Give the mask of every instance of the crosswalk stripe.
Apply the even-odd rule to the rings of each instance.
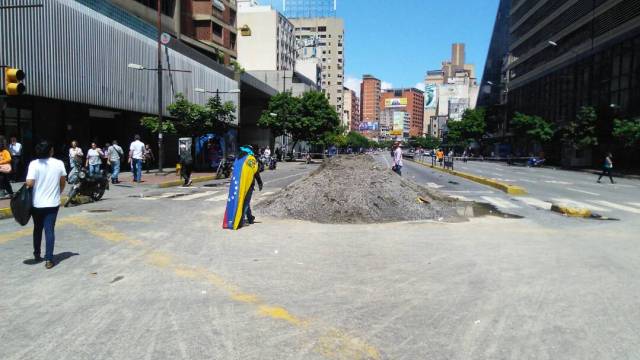
[[[568,187],[570,188],[566,188],[567,190],[577,192],[586,194],[596,196],[600,196],[600,194],[587,191],[573,188]]]
[[[164,198],[168,198],[180,194],[180,193],[171,192],[169,193],[164,193],[159,195],[155,195],[147,197],[141,197],[142,200],[156,200]]]
[[[552,205],[551,203],[540,200],[535,198],[527,197],[520,197],[516,199],[536,208],[547,209],[547,210],[551,209]]]
[[[210,196],[218,193],[218,191],[206,191],[204,192],[196,193],[176,198],[176,199],[173,200],[180,201],[186,201],[193,200],[204,197]]]
[[[506,208],[511,209],[515,208],[519,208],[521,207],[517,205],[505,200],[493,197],[483,196],[481,198],[499,208]]]
[[[581,202],[574,200],[562,198],[555,198],[551,201],[558,203],[564,204],[569,206],[573,206],[582,208],[586,208],[592,210],[606,212],[610,211],[610,209],[603,208],[598,206]]]
[[[594,200],[589,202],[600,204],[598,205],[606,206],[611,208],[628,212],[638,214],[640,214],[640,209],[634,208],[632,207],[614,203],[602,200]]]
[[[228,196],[227,194],[222,194],[224,195],[220,195],[204,200],[208,202],[222,201],[226,200]]]
[[[635,207],[639,207],[640,209],[640,203],[626,203]]]
[[[435,183],[430,182],[426,184],[428,186],[426,187],[438,189],[444,187],[441,185],[439,185]]]

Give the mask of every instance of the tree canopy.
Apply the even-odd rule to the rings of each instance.
[[[466,146],[473,141],[480,143],[485,132],[486,128],[486,113],[484,108],[478,108],[474,109],[466,109],[460,121],[455,121],[449,120],[447,124],[448,131],[447,134],[447,141],[448,145]]]
[[[613,135],[620,140],[625,147],[632,147],[640,145],[640,118],[635,119],[624,119],[626,120],[615,119],[614,122]]]
[[[442,144],[440,140],[434,137],[427,135],[420,137],[411,137],[409,140],[409,144],[415,147],[419,147],[427,149],[434,149],[438,148]]]
[[[593,107],[581,107],[576,116],[576,119],[570,122],[562,130],[563,139],[573,146],[574,148],[579,150],[598,145],[598,140],[596,132],[597,114]]]
[[[517,112],[516,113],[510,124],[516,138],[521,139],[528,145],[532,142],[544,143],[549,141],[553,138],[554,132],[552,124],[541,117],[528,115]]]
[[[163,133],[170,134],[176,134],[186,136],[195,136],[211,132],[222,132],[226,131],[236,118],[235,114],[236,108],[234,102],[222,102],[219,97],[211,97],[205,106],[189,102],[182,93],[177,93],[175,102],[166,107],[172,117],[163,119],[162,128]],[[141,117],[140,124],[154,133],[158,133],[159,129],[159,122],[157,117],[151,116]]]
[[[340,120],[338,115],[334,108],[330,105],[325,95],[320,92],[313,91],[305,93],[302,97],[293,97],[290,93],[286,92],[278,94],[272,97],[267,108],[263,113],[258,122],[259,127],[268,128],[272,131],[274,136],[287,135],[291,136],[295,145],[298,141],[320,142],[327,133],[334,133],[338,128],[340,124]]]

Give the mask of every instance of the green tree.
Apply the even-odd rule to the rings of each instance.
[[[151,133],[156,134],[159,132],[159,125],[158,117],[152,116],[145,116],[140,119],[140,124],[144,127],[148,129]],[[177,132],[173,122],[164,120],[162,124],[162,130],[163,134],[176,134]]]
[[[350,146],[355,150],[357,150],[361,148],[366,148],[371,147],[372,143],[373,142],[360,133],[352,131],[347,134],[346,138],[348,146]]]
[[[598,140],[596,132],[597,114],[593,107],[581,107],[574,121],[569,122],[562,131],[563,139],[573,146],[576,150],[584,149],[589,147],[598,145]]]
[[[620,140],[625,147],[632,147],[640,145],[640,118],[635,119],[623,119],[625,120],[615,119],[614,122],[613,135]]]
[[[293,124],[299,122],[300,110],[300,106],[301,102],[299,98],[293,97],[290,92],[285,92],[274,95],[270,100],[267,109],[262,114],[258,121],[258,126],[270,129],[273,135],[276,137],[289,134]]]
[[[466,109],[460,121],[455,121],[449,120],[447,124],[448,131],[447,134],[447,142],[449,145],[460,146],[468,146],[473,141],[480,143],[486,130],[486,113],[484,108],[478,108],[474,109]]]
[[[339,116],[336,111],[329,103],[325,95],[321,92],[313,91],[305,93],[300,99],[299,114],[296,122],[292,123],[289,132],[293,140],[293,148],[300,141],[316,142],[325,132],[333,132],[337,130],[340,124]]]
[[[554,132],[552,124],[541,117],[528,115],[517,112],[512,120],[510,124],[516,138],[523,140],[527,149],[532,142],[537,142],[541,144],[548,142],[553,138]]]
[[[411,137],[409,141],[409,142],[412,146],[419,147],[426,149],[433,149],[437,148],[441,145],[441,141],[438,139],[434,137],[427,135],[420,137]]]

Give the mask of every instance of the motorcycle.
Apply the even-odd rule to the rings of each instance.
[[[102,169],[99,174],[95,174],[89,175],[86,168],[77,165],[70,173],[67,179],[72,186],[69,192],[67,200],[63,206],[67,207],[74,201],[76,196],[81,195],[87,196],[94,202],[98,201],[104,196],[105,191],[109,189],[109,182],[108,177]]]
[[[265,157],[264,155],[259,158],[260,165],[259,163],[259,168],[260,172],[264,171],[265,168],[268,168],[270,170],[275,170],[277,166],[277,162],[275,158],[273,157]]]
[[[216,179],[229,178],[232,172],[233,168],[233,164],[235,160],[235,156],[227,156],[226,158],[221,161],[217,169],[216,175]]]

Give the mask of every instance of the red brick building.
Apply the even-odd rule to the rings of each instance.
[[[379,104],[379,110],[381,111],[390,109],[394,111],[404,111],[409,113],[410,119],[410,136],[416,136],[418,137],[423,135],[424,111],[424,92],[415,88],[407,88],[403,89],[394,89],[386,90],[381,94],[381,98]]]
[[[381,91],[381,81],[371,75],[364,75],[361,85],[360,108],[360,122],[379,122],[380,118],[380,107],[379,107]]]

